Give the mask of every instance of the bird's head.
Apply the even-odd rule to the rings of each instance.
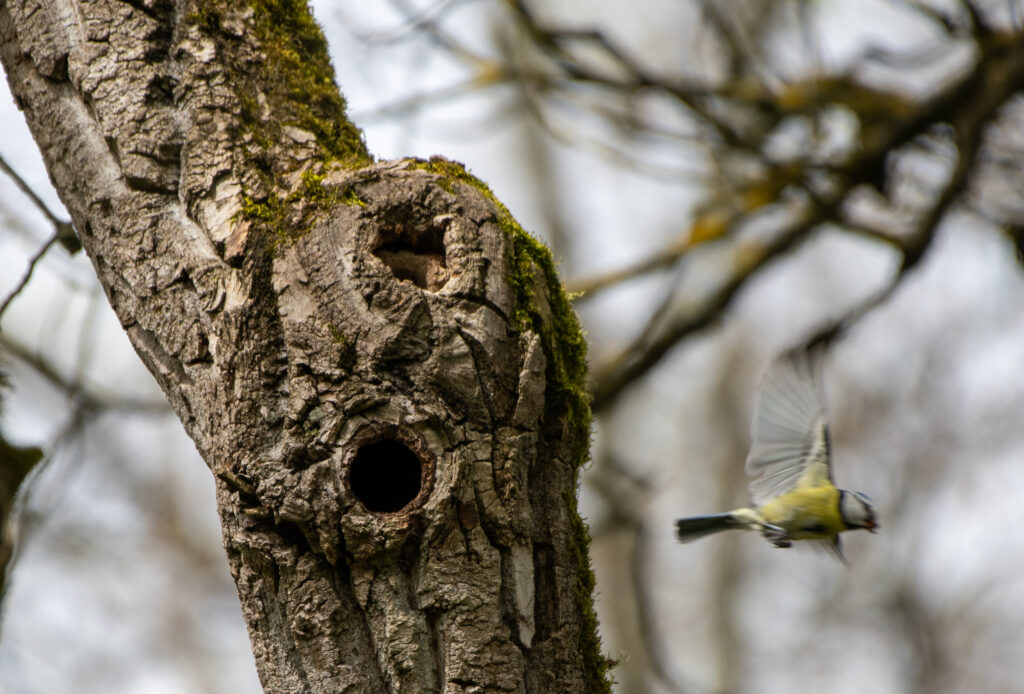
[[[866,529],[874,534],[878,526],[874,505],[866,495],[859,492],[842,490],[840,498],[840,513],[843,521],[848,529]]]

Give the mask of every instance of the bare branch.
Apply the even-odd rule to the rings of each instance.
[[[10,292],[0,305],[0,317],[1,319],[8,307],[29,282],[37,264],[53,244],[59,240],[60,236],[60,230],[54,232],[29,260],[28,266],[19,282]]]
[[[7,162],[1,155],[0,158],[0,170],[2,170],[13,180],[16,185],[33,203],[56,227],[62,223],[35,192],[24,180]]]
[[[100,393],[83,386],[81,382],[69,379],[64,375],[45,357],[0,332],[0,349],[3,353],[15,358],[29,367],[67,395],[71,399],[87,409],[97,411],[118,411],[134,413],[150,416],[164,416],[172,413],[169,404],[163,400],[151,400],[121,397],[112,397],[107,394]]]
[[[579,294],[577,301],[591,298],[603,290],[656,271],[670,267],[687,253],[693,246],[687,235],[678,239],[668,246],[630,266],[592,277],[582,279],[569,284],[568,291],[573,294]]]
[[[1024,69],[1024,48],[1019,45],[1004,58],[1004,64],[996,66],[985,74],[974,98],[961,108],[953,118],[954,138],[958,153],[956,164],[935,203],[919,223],[918,227],[909,238],[902,241],[889,237],[902,251],[903,258],[898,272],[886,288],[814,335],[808,342],[808,346],[827,344],[837,339],[872,309],[885,301],[898,287],[908,272],[918,265],[932,243],[939,225],[955,201],[964,193],[980,152],[985,127],[997,116],[999,110],[1020,86],[1020,71]]]
[[[635,344],[605,366],[595,370],[593,398],[593,407],[596,413],[612,404],[621,391],[656,365],[683,338],[710,325],[718,319],[747,282],[772,260],[802,241],[814,228],[834,215],[838,201],[827,204],[809,204],[804,212],[784,230],[764,246],[747,245],[742,250],[747,261],[738,272],[707,298],[699,309],[676,318],[655,337],[644,344]]]
[[[713,323],[729,305],[737,292],[763,264],[789,248],[819,224],[835,219],[846,197],[856,186],[866,183],[882,188],[886,179],[885,164],[892,151],[910,142],[935,124],[945,122],[952,117],[960,157],[950,180],[929,212],[909,239],[899,242],[904,261],[893,286],[919,261],[929,246],[936,227],[965,185],[975,160],[983,129],[1000,108],[1024,83],[1024,35],[994,35],[979,44],[981,54],[974,68],[960,80],[900,118],[891,118],[870,123],[863,134],[860,152],[847,163],[832,170],[841,186],[826,195],[812,194],[813,205],[772,243],[758,252],[755,260],[705,300],[700,309],[675,319],[652,340],[644,336],[605,367],[597,369],[594,380],[594,409],[602,410],[630,383],[656,365],[681,339]],[[882,301],[893,290],[891,286],[886,292],[873,298],[858,310],[824,331],[815,341],[834,339],[848,323]],[[856,91],[844,98],[863,99]]]
[[[55,240],[59,241],[70,253],[75,253],[81,248],[71,223],[57,217],[19,174],[0,155],[0,170],[4,171],[15,183],[18,188],[22,191],[54,226],[55,230]],[[48,242],[52,246],[52,241]]]

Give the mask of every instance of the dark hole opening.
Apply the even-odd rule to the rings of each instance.
[[[407,447],[398,441],[385,439],[362,446],[352,461],[350,469],[350,481],[352,493],[369,511],[391,513],[399,511],[416,498],[420,491],[422,468],[419,458]]]
[[[449,275],[446,265],[443,228],[406,226],[400,223],[380,231],[374,252],[392,271],[398,279],[410,281],[421,288],[436,292],[447,282]]]

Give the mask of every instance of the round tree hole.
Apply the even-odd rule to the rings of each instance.
[[[422,482],[422,464],[416,454],[400,441],[385,439],[366,444],[359,449],[351,463],[349,474],[351,491],[367,510],[382,513],[392,513],[400,511],[418,496]]]

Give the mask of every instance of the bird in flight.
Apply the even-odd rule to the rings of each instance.
[[[746,461],[754,507],[677,520],[677,537],[685,543],[726,529],[756,530],[777,547],[789,547],[797,540],[818,540],[840,560],[847,563],[842,553],[840,532],[863,528],[873,533],[878,527],[874,505],[864,493],[836,488],[832,477],[830,436],[820,389],[810,357],[802,350],[784,353],[769,368],[763,377],[751,428],[751,447]]]

